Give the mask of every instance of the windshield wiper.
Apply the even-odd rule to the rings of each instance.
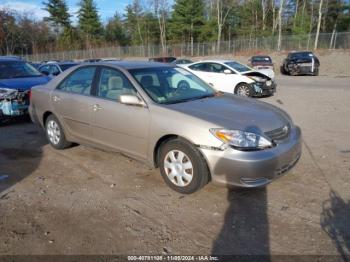
[[[207,94],[202,96],[189,98],[174,101],[170,101],[167,103],[165,104],[173,104],[185,102],[196,100],[204,99],[205,98],[213,97],[216,95],[214,94]]]

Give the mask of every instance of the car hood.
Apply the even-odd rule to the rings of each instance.
[[[244,72],[241,74],[248,77],[250,76],[254,76],[266,78],[267,77],[269,81],[270,79],[274,80],[274,74],[273,70],[269,69],[258,69],[260,70],[248,71]]]
[[[208,122],[212,123],[212,127],[222,127],[230,129],[234,129],[261,133],[273,130],[284,126],[291,122],[289,115],[280,109],[269,104],[248,98],[239,97],[235,95],[225,94],[225,95],[209,98],[202,99],[175,104],[167,105],[168,109],[174,110]]]
[[[34,86],[39,85],[46,84],[52,78],[45,76],[40,76],[36,77],[17,78],[7,79],[0,79],[0,88],[2,87],[10,89],[13,89],[21,91],[26,91],[30,89]]]

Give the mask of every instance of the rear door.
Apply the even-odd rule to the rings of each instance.
[[[96,99],[95,97],[91,96],[92,88],[95,78],[96,66],[88,66],[86,67],[81,67],[74,71],[59,84],[56,89],[52,91],[50,99],[51,99],[56,115],[64,126],[65,130],[69,132],[69,134],[79,139],[90,140],[92,135],[91,125],[92,113],[92,109]]]
[[[146,159],[147,149],[147,142],[149,131],[149,111],[147,107],[143,107],[123,104],[119,102],[120,95],[137,95],[137,91],[125,75],[120,71],[114,68],[108,67],[100,67],[98,80],[95,94],[96,98],[96,102],[93,107],[92,128],[93,138],[95,142],[122,152],[127,153],[142,159]]]

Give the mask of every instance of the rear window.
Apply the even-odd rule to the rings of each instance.
[[[272,61],[270,57],[266,56],[255,56],[257,57],[252,57],[252,62],[260,62],[271,63]]]

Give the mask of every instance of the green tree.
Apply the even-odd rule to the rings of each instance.
[[[91,44],[96,44],[101,37],[103,33],[103,30],[99,15],[97,9],[96,5],[93,0],[81,0],[79,6],[80,4],[80,8],[78,12],[78,17],[79,19],[78,24],[79,28],[85,37],[86,42],[86,46],[89,46]]]
[[[193,55],[193,44],[198,38],[200,36],[201,28],[204,24],[205,16],[204,8],[205,6],[203,0],[176,0],[173,8],[174,10],[170,21],[169,28],[170,33],[172,41],[185,41],[191,43],[191,55]]]
[[[69,14],[67,5],[65,1],[66,0],[48,0],[47,2],[43,2],[44,8],[42,8],[48,12],[50,16],[45,18],[47,21],[51,21],[57,27],[62,27],[67,28],[71,26],[70,18],[70,14]]]
[[[109,19],[105,27],[105,37],[106,41],[111,42],[116,42],[120,45],[123,46],[128,44],[129,43],[129,39],[127,37],[124,26],[121,20],[121,16],[117,13],[116,13],[113,18]]]
[[[143,34],[142,25],[144,21],[144,14],[143,9],[139,0],[133,0],[132,4],[127,5],[125,11],[125,16],[126,20],[125,23],[127,30],[129,36],[132,44],[144,46],[144,38]]]

